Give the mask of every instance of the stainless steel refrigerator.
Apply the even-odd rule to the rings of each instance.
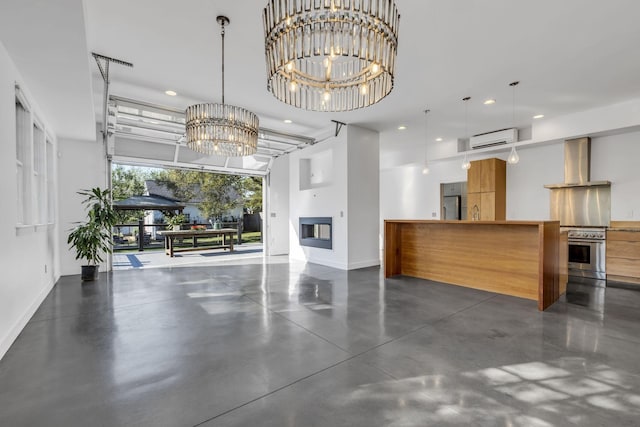
[[[461,220],[461,196],[444,196],[443,199],[443,219],[448,220]]]

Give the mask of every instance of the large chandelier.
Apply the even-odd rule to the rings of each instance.
[[[337,112],[353,110],[375,104],[389,94],[393,88],[398,29],[400,16],[393,0],[270,0],[263,12],[265,36],[265,47],[268,75],[268,87],[275,97],[288,104],[308,110]]]
[[[186,142],[188,147],[193,150],[208,155],[231,156],[246,156],[254,154],[257,150],[259,119],[255,114],[243,108],[225,104],[224,97],[224,48],[225,26],[229,24],[229,18],[219,15],[216,19],[221,26],[222,46],[222,104],[213,103],[197,104],[190,106],[186,109]]]

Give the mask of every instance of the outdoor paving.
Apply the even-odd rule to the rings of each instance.
[[[123,252],[116,252],[113,256],[113,270],[122,270],[165,267],[190,265],[206,263],[223,263],[242,259],[257,258],[263,257],[263,245],[260,243],[244,243],[241,245],[235,245],[233,253],[223,249],[213,249],[198,251],[176,253],[173,258],[165,254],[163,250],[146,250],[142,252],[135,251]]]

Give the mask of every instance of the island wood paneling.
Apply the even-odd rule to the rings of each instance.
[[[543,310],[557,300],[559,293],[559,280],[558,267],[559,223],[554,221],[542,222],[512,221],[432,221],[386,220],[385,225],[385,278],[399,274],[479,289],[536,300],[539,308]]]
[[[550,223],[542,224],[538,227],[540,238],[539,246],[540,254],[540,261],[539,265],[540,271],[540,280],[538,284],[538,305],[540,310],[544,310],[555,302],[560,297],[560,277],[559,272],[560,250],[560,238],[559,221],[555,226]]]
[[[561,295],[566,293],[567,286],[568,280],[568,232],[565,230],[560,233],[559,246],[559,288],[560,286],[559,294]]]
[[[398,234],[401,224],[390,222],[385,224],[385,234],[384,259],[385,277],[401,274],[400,261],[402,257],[400,250],[400,239]]]

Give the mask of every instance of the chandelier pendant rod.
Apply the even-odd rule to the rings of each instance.
[[[221,67],[222,76],[221,80],[222,86],[221,90],[222,98],[222,104],[225,105],[225,94],[224,90],[225,84],[225,65],[224,67],[225,61],[225,26],[230,22],[228,18],[224,16],[218,16],[216,19],[221,27],[221,60],[222,58]]]
[[[224,23],[222,23],[221,26],[222,27],[221,32],[221,42],[222,62],[221,67],[222,77],[221,82],[222,80],[222,88],[221,92],[222,96],[222,104],[226,103],[225,102],[225,95],[224,91],[225,83],[225,65],[224,67],[225,60],[224,62],[225,54],[225,30]]]
[[[221,75],[222,89],[221,93],[222,103],[202,103],[189,106],[186,111],[186,136],[187,146],[194,151],[208,155],[213,155],[230,157],[255,155],[257,149],[259,119],[255,114],[243,108],[225,104],[225,96],[224,92],[225,82],[224,58],[225,54],[225,30],[230,21],[226,16],[219,15],[216,20],[221,27]]]

